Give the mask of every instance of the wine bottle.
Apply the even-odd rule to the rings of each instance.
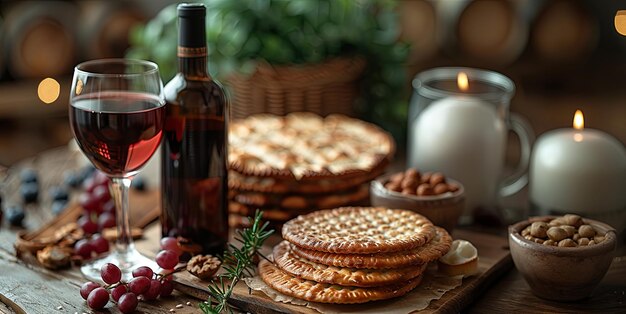
[[[198,253],[221,254],[225,249],[228,236],[227,138],[228,102],[224,91],[220,84],[208,74],[205,23],[206,7],[201,4],[179,4],[178,9],[179,30],[178,47],[178,73],[164,88],[166,104],[166,115],[162,145],[162,211],[161,220],[163,236],[177,237],[184,251],[188,252],[183,259]]]

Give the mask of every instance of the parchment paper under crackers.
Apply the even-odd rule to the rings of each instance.
[[[409,313],[427,308],[431,301],[439,299],[447,292],[461,285],[463,276],[449,277],[437,273],[436,268],[429,267],[424,276],[422,283],[412,291],[405,295],[394,299],[357,304],[341,305],[310,302],[285,295],[269,287],[258,275],[254,277],[243,279],[250,289],[261,291],[275,301],[308,307],[324,314],[347,313],[370,313],[374,314],[401,313]]]

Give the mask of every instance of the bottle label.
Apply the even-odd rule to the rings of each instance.
[[[186,58],[195,57],[202,57],[207,56],[207,48],[205,47],[184,47],[178,46],[177,56],[180,57]]]

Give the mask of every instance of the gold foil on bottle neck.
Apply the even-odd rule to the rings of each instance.
[[[207,55],[207,48],[205,47],[193,47],[195,48],[187,47],[180,47],[179,45],[177,52],[177,56],[180,57],[187,57],[185,58],[192,57],[202,57]]]

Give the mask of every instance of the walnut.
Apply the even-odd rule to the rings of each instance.
[[[219,269],[221,264],[219,259],[210,255],[196,255],[189,260],[186,267],[189,272],[200,279],[207,280],[213,277]]]
[[[45,267],[49,269],[56,269],[68,267],[70,266],[71,256],[71,249],[67,248],[63,248],[58,246],[48,246],[43,249],[37,252],[37,260]]]

